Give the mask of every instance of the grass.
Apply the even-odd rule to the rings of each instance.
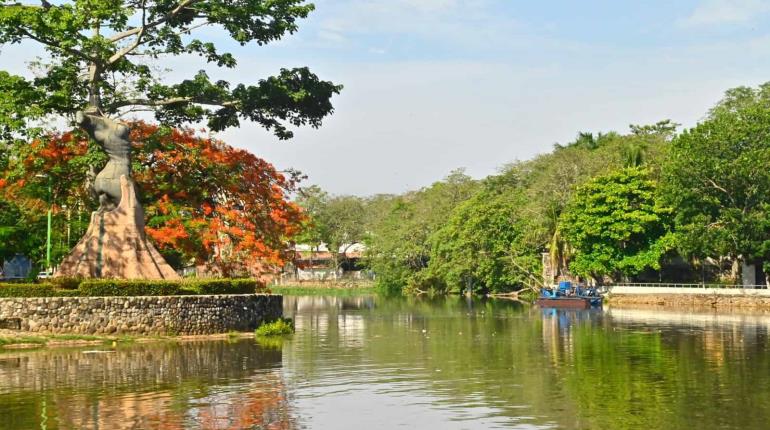
[[[227,336],[227,340],[231,342],[239,339],[244,336],[243,335],[241,332],[234,331],[230,331],[225,335]]]
[[[49,340],[70,341],[100,341],[105,340],[105,338],[93,335],[66,334],[59,335],[50,335],[46,336]]]
[[[114,346],[120,344],[122,345],[134,343],[137,339],[137,337],[127,335],[115,336],[81,335],[79,334],[47,334],[43,335],[12,335],[0,336],[0,348],[18,345],[36,345],[42,347],[50,345],[63,346],[70,344],[75,345],[86,342],[91,343],[101,343]]]
[[[6,336],[2,336],[0,339],[0,347],[12,345],[27,344],[33,344],[43,346],[49,341],[44,337],[36,336],[14,336],[10,337]]]
[[[270,323],[265,323],[256,329],[255,334],[258,337],[279,337],[293,334],[295,330],[294,322],[290,319],[281,318]]]
[[[361,284],[352,287],[333,285],[321,285],[315,286],[297,285],[275,286],[270,286],[270,290],[275,294],[298,296],[338,296],[343,297],[352,296],[369,295],[376,294],[376,288],[371,284]]]

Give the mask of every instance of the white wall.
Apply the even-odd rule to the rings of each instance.
[[[681,288],[671,287],[638,287],[614,286],[607,289],[612,294],[621,294],[638,295],[647,294],[645,295],[656,294],[705,295],[736,296],[753,296],[770,297],[770,289],[752,289],[730,288],[697,288],[685,287]]]

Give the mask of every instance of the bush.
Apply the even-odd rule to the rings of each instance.
[[[54,284],[55,288],[67,290],[76,290],[84,280],[83,278],[73,277],[54,277],[46,280],[46,283]]]
[[[265,323],[256,329],[255,334],[258,337],[270,337],[290,335],[295,332],[294,322],[290,319],[281,318],[271,323]]]
[[[185,282],[185,288],[195,291],[197,294],[206,295],[237,294],[254,294],[265,289],[265,285],[254,279],[235,279],[231,280],[225,279],[219,280],[203,280],[189,281]]]
[[[81,291],[77,289],[71,290],[73,289],[57,289],[59,290],[55,290],[55,296],[58,297],[85,297],[85,294]]]
[[[57,292],[52,284],[13,284],[0,284],[0,297],[6,298],[13,297],[52,297],[57,296]]]
[[[76,297],[151,296],[251,294],[268,292],[266,286],[260,281],[252,279],[218,279],[173,281],[151,280],[117,280],[113,279],[93,280],[83,280],[71,278],[55,278],[40,284],[30,284],[14,283],[0,284],[0,297]]]
[[[120,296],[164,296],[179,295],[183,283],[170,281],[138,280],[89,280],[81,283],[78,289],[84,296],[95,297]]]

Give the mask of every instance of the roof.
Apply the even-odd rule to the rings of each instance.
[[[329,250],[327,245],[325,244],[315,247],[308,244],[296,244],[293,249],[302,259],[308,259],[312,257],[314,259],[332,259],[332,254]],[[338,252],[348,258],[362,258],[366,250],[366,246],[361,243],[353,243],[351,244],[344,244],[340,246]]]

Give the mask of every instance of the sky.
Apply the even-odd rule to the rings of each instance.
[[[320,129],[299,129],[293,141],[281,142],[255,125],[247,123],[218,135],[228,143],[248,150],[282,168],[295,168],[309,176],[306,184],[316,184],[334,194],[398,193],[430,185],[458,167],[477,179],[495,173],[502,165],[550,151],[555,143],[567,143],[581,131],[627,131],[629,124],[645,124],[668,118],[687,127],[695,125],[728,88],[743,85],[754,86],[770,80],[770,0],[649,0],[645,1],[589,0],[535,1],[513,0],[315,0],[316,11],[300,24],[300,31],[266,47],[227,45],[240,61],[237,69],[216,71],[197,58],[174,59],[165,64],[169,83],[190,77],[199,69],[206,69],[214,77],[249,84],[276,72],[282,67],[308,66],[322,78],[346,86],[334,100],[335,112]],[[28,49],[13,46],[0,52],[4,69],[22,69]]]

